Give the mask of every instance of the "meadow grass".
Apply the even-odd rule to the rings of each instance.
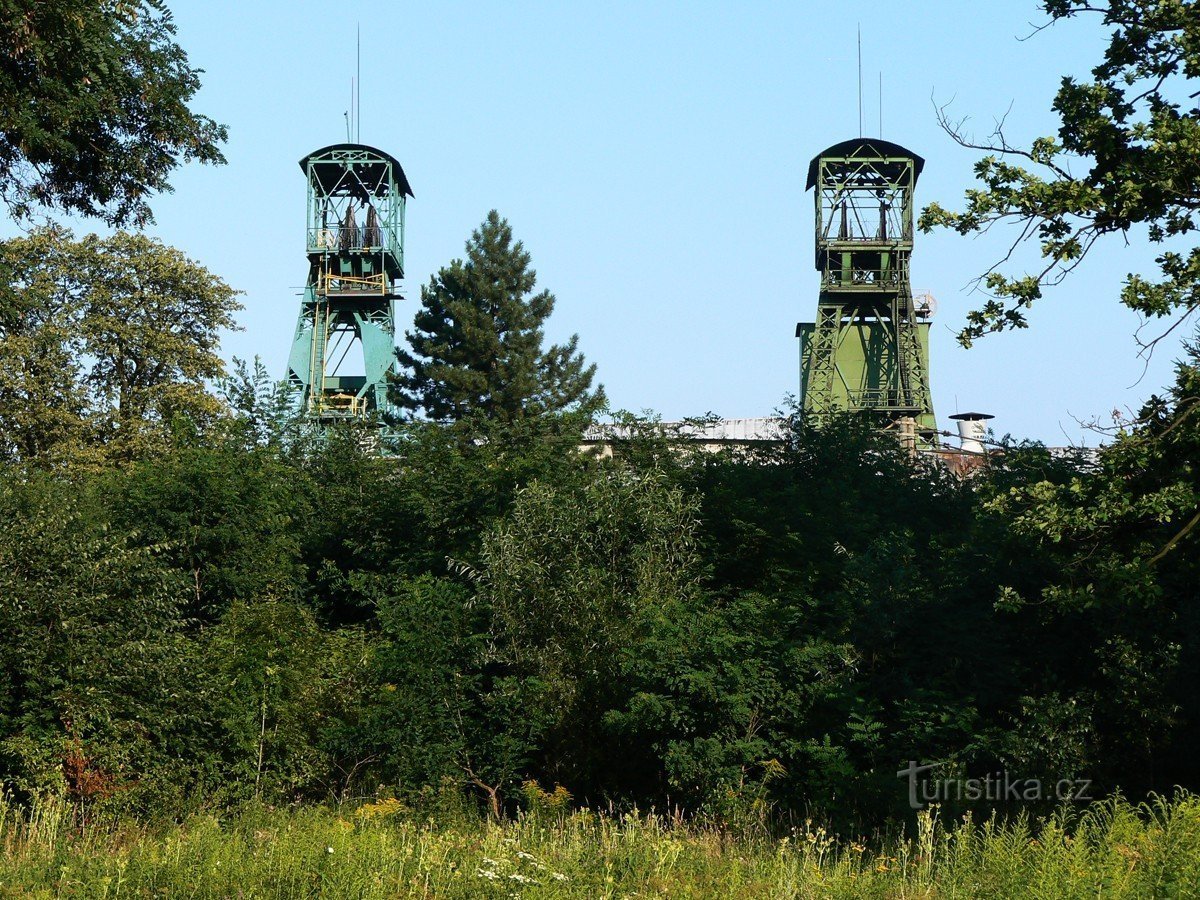
[[[818,827],[802,827],[781,838],[736,836],[727,829],[679,823],[654,815],[605,816],[582,811],[506,822],[422,820],[393,800],[351,808],[249,809],[228,817],[203,814],[171,827],[112,823],[78,826],[72,809],[49,800],[27,810],[0,805],[0,897],[146,897],[249,898],[282,897],[612,898],[975,897],[1200,897],[1200,797],[1185,794],[1138,807],[1120,800],[1096,804],[1069,821],[1060,815],[1031,827],[1023,821],[941,824],[936,815],[922,814],[914,834],[870,849],[857,842],[835,840]]]

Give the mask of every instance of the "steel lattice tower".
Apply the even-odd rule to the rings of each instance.
[[[816,321],[797,325],[797,335],[801,340],[801,407],[819,421],[836,410],[876,412],[888,422],[912,418],[923,441],[936,443],[936,426],[928,379],[928,307],[914,302],[909,275],[913,238],[913,194],[924,160],[899,145],[878,139],[860,138],[833,145],[811,161],[806,188],[815,189],[816,227],[815,264],[821,279]]]
[[[306,248],[309,270],[289,361],[288,380],[299,392],[305,415],[322,425],[357,419],[381,422],[392,409],[388,400],[388,376],[396,366],[394,301],[399,298],[397,282],[404,276],[404,201],[413,194],[399,162],[384,152],[361,144],[336,144],[311,153],[299,162],[307,178],[307,215]],[[361,356],[361,374],[354,372]]]

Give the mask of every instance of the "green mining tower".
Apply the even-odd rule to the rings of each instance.
[[[299,393],[305,416],[322,426],[358,419],[379,423],[390,410],[387,380],[396,365],[394,303],[399,296],[397,282],[404,276],[404,201],[413,194],[398,160],[368,145],[335,144],[312,153],[299,161],[307,179],[307,219],[306,244],[308,275],[289,361],[288,381]]]
[[[914,427],[923,444],[936,443],[936,427],[928,377],[929,300],[913,300],[908,267],[913,246],[913,194],[924,160],[901,146],[880,139],[858,138],[829,147],[810,162],[806,188],[815,190],[816,224],[815,262],[821,282],[815,323],[799,323],[802,408],[818,421],[837,410],[875,412],[889,425]]]

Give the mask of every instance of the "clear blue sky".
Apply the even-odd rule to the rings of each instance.
[[[669,418],[712,411],[726,417],[768,415],[799,382],[795,322],[813,317],[818,276],[812,266],[812,196],[803,191],[807,162],[818,150],[858,133],[855,27],[863,26],[865,132],[879,131],[878,73],[883,70],[883,134],[927,158],[917,200],[959,204],[977,154],[956,147],[936,126],[930,96],[946,101],[982,135],[1005,110],[1015,142],[1055,130],[1049,102],[1063,73],[1086,74],[1104,43],[1098,18],[1058,25],[1022,43],[1040,17],[1034,0],[999,3],[500,3],[224,2],[173,0],[180,41],[205,74],[195,107],[230,126],[225,168],[191,167],[175,176],[176,194],[158,200],[155,232],[245,291],[244,331],[228,336],[225,354],[261,358],[282,377],[305,272],[303,154],[344,138],[357,23],[362,25],[362,139],[400,159],[417,195],[409,204],[406,300],[400,304],[400,331],[409,325],[422,282],[454,256],[491,207],[507,217],[533,257],[540,283],[558,296],[548,338],[577,334],[616,408],[656,410]],[[1116,300],[1122,278],[1154,258],[1144,244],[1113,241],[1030,314],[1031,329],[987,338],[966,352],[953,341],[966,311],[982,299],[969,293],[970,281],[1001,253],[1002,235],[976,240],[940,234],[918,237],[913,263],[913,285],[938,297],[930,366],[935,403],[941,422],[957,408],[994,412],[998,431],[1060,444],[1084,435],[1075,421],[1137,404],[1170,381],[1178,341],[1161,349],[1145,374],[1132,337],[1139,320]]]

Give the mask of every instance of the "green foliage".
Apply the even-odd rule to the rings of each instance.
[[[1040,559],[1045,578],[1022,584],[1001,580],[1002,608],[1031,633],[1044,636],[1036,658],[1028,659],[1024,683],[1045,684],[1046,699],[1026,698],[1030,712],[1016,757],[1028,752],[1045,756],[1059,768],[1087,769],[1132,790],[1146,786],[1159,766],[1176,753],[1161,735],[1191,733],[1193,712],[1189,686],[1197,665],[1192,636],[1197,614],[1190,596],[1197,577],[1195,531],[1200,494],[1195,468],[1200,439],[1195,411],[1200,368],[1200,352],[1192,346],[1189,358],[1178,365],[1176,384],[1162,397],[1152,397],[1134,424],[1120,428],[1090,466],[1071,471],[1062,467],[1029,468],[1015,484],[1007,474],[983,484],[983,502],[1028,550],[1026,565],[1012,574],[1026,576]],[[1025,468],[1024,453],[1017,450],[1008,466]],[[1074,671],[1069,687],[1058,681],[1063,671]],[[1075,669],[1072,660],[1088,659],[1091,665]]]
[[[1197,672],[1194,544],[1196,363],[1185,363],[1176,386],[1093,460],[1055,457],[1038,446],[1012,446],[969,483],[914,464],[892,440],[853,418],[816,431],[795,417],[782,445],[757,452],[678,454],[656,424],[625,422],[633,438],[606,461],[578,452],[580,421],[550,416],[485,430],[468,442],[456,428],[418,421],[406,427],[398,459],[373,458],[350,433],[313,447],[260,444],[233,430],[116,468],[9,472],[4,498],[0,719],[5,783],[24,792],[60,789],[87,806],[153,811],[158,796],[180,805],[350,796],[382,784],[414,804],[457,784],[500,816],[515,810],[522,783],[560,784],[583,803],[679,803],[728,823],[768,823],[776,810],[816,807],[847,829],[907,811],[905,790],[894,774],[907,759],[940,760],[961,776],[1005,770],[1024,777],[1080,777],[1138,792],[1197,778],[1188,750],[1200,719],[1189,685]]]
[[[0,512],[7,526],[0,533],[0,742],[4,782],[25,791],[64,790],[79,800],[100,799],[135,786],[140,773],[162,752],[174,750],[171,726],[179,623],[179,577],[161,559],[161,547],[136,547],[127,536],[110,532],[97,514],[95,500],[72,486],[39,476],[25,482],[7,482],[0,494]]]
[[[497,815],[507,794],[533,772],[555,779],[594,786],[608,778],[612,747],[601,716],[619,695],[623,653],[653,609],[695,589],[696,566],[688,500],[658,480],[614,472],[603,478],[558,487],[536,482],[518,494],[511,514],[485,535],[477,569],[457,564],[471,576],[468,584],[425,576],[388,590],[385,579],[372,580],[384,638],[378,656],[383,687],[375,707],[382,744],[406,781],[426,784],[447,776],[480,789]]]
[[[379,581],[365,587],[376,601],[382,639],[374,657],[378,693],[368,701],[368,728],[353,739],[378,751],[385,771],[390,772],[402,790],[436,784],[446,777],[460,783],[474,773],[472,740],[491,742],[487,765],[501,767],[496,761],[501,737],[487,729],[467,729],[468,719],[482,714],[477,702],[480,680],[478,663],[484,639],[479,611],[470,601],[470,593],[464,586],[449,579],[425,576],[389,588]]]
[[[330,768],[321,751],[319,735],[329,691],[337,688],[331,681],[324,637],[310,612],[297,605],[268,598],[253,603],[235,602],[215,629],[204,640],[204,650],[212,662],[208,690],[213,717],[223,737],[219,750],[227,762],[224,771],[229,779],[220,800],[239,799],[239,795],[278,800],[320,792],[320,782]]]
[[[99,217],[111,225],[143,225],[152,220],[148,196],[171,189],[167,178],[180,162],[224,163],[218,144],[226,139],[226,129],[187,107],[201,83],[182,48],[176,43],[173,19],[161,0],[5,0],[0,3],[0,197],[16,217],[25,219],[41,207]]]
[[[144,235],[119,232],[108,239],[90,235],[78,240],[66,229],[47,227],[32,230],[28,236],[0,243],[0,452],[6,460],[95,465],[106,458],[131,459],[161,450],[181,425],[194,432],[212,428],[226,412],[208,390],[206,383],[224,373],[217,349],[220,330],[234,327],[233,314],[239,307],[232,288],[178,251]]]
[[[84,238],[48,228],[0,245],[1,434],[0,530],[0,780],[22,797],[63,794],[84,817],[360,796],[380,790],[416,807],[445,808],[450,791],[501,819],[525,805],[552,821],[540,784],[560,786],[580,804],[678,805],[725,826],[764,829],[787,810],[818,809],[839,829],[865,828],[910,811],[897,770],[909,760],[938,761],[956,778],[1005,771],[1022,778],[1083,778],[1138,794],[1200,779],[1190,748],[1200,736],[1197,564],[1200,348],[1178,365],[1176,384],[1091,456],[1058,456],[1037,445],[1009,445],[970,480],[910,457],[870,422],[849,417],[816,429],[793,413],[777,446],[717,453],[698,450],[662,422],[618,415],[604,453],[581,451],[590,400],[564,412],[534,401],[501,412],[468,403],[457,422],[399,422],[393,456],[367,453],[357,429],[332,430],[311,441],[261,366],[240,364],[224,379],[214,339],[233,311],[232,292],[200,267],[143,237]]]
[[[42,465],[59,464],[95,441],[97,428],[88,418],[90,405],[81,335],[78,327],[79,311],[64,283],[69,268],[62,251],[61,233],[41,229],[22,239],[0,242],[0,460],[38,460]]]
[[[405,335],[413,351],[397,351],[405,372],[396,378],[394,396],[403,408],[423,410],[431,419],[457,421],[474,416],[504,422],[570,409],[593,410],[603,405],[603,389],[591,390],[596,366],[586,366],[574,335],[567,343],[543,349],[543,325],[554,309],[555,298],[548,290],[533,294],[537,274],[529,267],[530,256],[520,241],[513,243],[512,228],[494,209],[466,244],[467,257],[441,269],[421,291],[422,305],[414,320],[414,330]]]
[[[1200,736],[1199,567],[1200,347],[1190,346],[1171,386],[1093,455],[1057,455],[1036,444],[1008,444],[969,480],[909,456],[871,422],[850,416],[817,429],[793,412],[777,445],[710,454],[659,421],[618,414],[602,453],[579,447],[604,397],[574,340],[543,350],[543,327],[554,306],[507,223],[493,211],[457,259],[426,286],[395,394],[410,411],[387,459],[366,451],[360,427],[311,432],[258,360],[225,371],[216,342],[238,307],[233,290],[195,262],[141,234],[83,237],[47,226],[0,245],[0,793],[41,805],[29,821],[0,810],[0,844],[27,869],[13,881],[0,861],[0,892],[112,877],[106,859],[45,838],[68,808],[81,833],[129,812],[143,818],[245,808],[231,833],[205,818],[159,846],[144,835],[114,841],[118,888],[154,890],[221,893],[283,883],[341,895],[410,886],[477,897],[501,885],[581,893],[666,890],[678,859],[692,855],[682,889],[712,895],[812,892],[840,877],[849,890],[1013,893],[1042,878],[1049,893],[1140,892],[1146,869],[1188,885],[1194,799],[1134,811],[1119,801],[1084,814],[1067,842],[1062,817],[1046,822],[1034,843],[1025,820],[946,832],[921,816],[917,841],[873,856],[805,827],[796,850],[762,843],[788,814],[810,808],[847,833],[912,815],[897,768],[919,759],[954,777],[1079,778],[1136,795],[1200,782],[1193,749]],[[1163,243],[1195,228],[1197,113],[1170,99],[1198,70],[1193,4],[1111,1],[1104,13],[1113,38],[1092,83],[1065,80],[1056,103],[1064,127],[1023,154],[1046,178],[991,156],[963,214],[930,207],[922,222],[970,232],[1013,217],[1040,238],[1049,267],[1033,277],[989,276],[999,298],[972,317],[963,339],[1024,321],[1020,312],[1104,234],[1144,225]],[[159,4],[1,3],[0,96],[31,73],[60,72],[24,89],[42,99],[0,111],[0,194],[23,216],[39,205],[140,222],[178,156],[214,159],[219,128],[185,110],[196,84]],[[1157,284],[1130,276],[1125,302],[1153,316],[1194,307],[1200,257],[1166,252]],[[481,803],[496,821],[515,813],[526,821],[445,837],[404,818],[413,809],[481,828],[463,807]],[[571,812],[572,803],[620,809],[679,806],[708,829]],[[312,809],[286,821],[262,805],[375,796],[350,822]],[[374,866],[369,875],[331,859],[360,841],[378,855],[393,832],[415,849]],[[469,856],[488,842],[536,840],[558,869],[530,854]],[[318,835],[323,855],[259,853],[260,834],[282,842]],[[702,863],[728,849],[730,829],[757,836],[715,872]],[[1045,0],[1055,21],[1091,8],[1071,0]],[[1090,159],[1091,172],[1071,178],[1063,154]]]
[[[170,454],[139,461],[124,469],[108,473],[102,481],[104,491],[122,499],[111,507],[110,520],[114,528],[136,535],[140,544],[162,548],[160,552],[184,578],[188,586],[187,617],[206,623],[217,621],[233,601],[267,597],[298,598],[305,580],[297,525],[309,514],[309,501],[304,491],[297,491],[292,470],[267,451],[218,445],[210,448],[184,447]]]
[[[629,654],[636,684],[625,709],[611,720],[654,748],[659,791],[692,804],[714,802],[723,809],[727,798],[815,803],[849,819],[889,809],[897,799],[892,762],[914,747],[931,760],[962,752],[982,763],[983,723],[1005,700],[1004,668],[989,668],[1005,652],[1003,631],[994,626],[990,596],[979,590],[991,573],[985,547],[971,548],[973,510],[963,486],[931,469],[917,475],[895,442],[854,421],[818,431],[793,418],[790,437],[776,450],[754,455],[703,455],[680,474],[700,493],[701,555],[713,568],[707,596],[661,610],[654,627]]]
[[[66,283],[84,312],[78,322],[86,353],[94,362],[88,375],[93,397],[125,455],[139,455],[137,431],[181,416],[200,428],[223,412],[204,385],[225,371],[217,352],[220,330],[236,327],[232,314],[242,307],[235,300],[236,292],[220,279],[178,251],[144,235],[119,232],[106,240],[90,235],[75,244],[68,232],[64,237],[70,267]]]
[[[989,331],[1025,326],[1024,310],[1041,297],[1043,286],[1060,282],[1101,238],[1143,227],[1157,245],[1191,233],[1200,225],[1200,106],[1186,106],[1200,77],[1200,17],[1189,0],[1111,0],[1097,5],[1081,0],[1045,0],[1042,5],[1054,23],[1098,12],[1112,32],[1102,61],[1092,71],[1089,82],[1065,76],[1052,106],[1061,122],[1057,138],[1042,137],[1025,149],[1010,146],[999,128],[990,144],[975,144],[940,111],[942,125],[963,145],[990,152],[974,168],[983,187],[967,191],[965,211],[951,212],[935,202],[921,214],[920,228],[949,227],[962,234],[985,231],[998,222],[1013,222],[1019,231],[1012,249],[1027,240],[1037,240],[1044,265],[1033,274],[1011,276],[993,268],[983,280],[994,297],[969,315],[959,340],[966,345]],[[1121,296],[1125,305],[1148,316],[1159,317],[1188,312],[1200,304],[1200,248],[1181,253],[1167,245],[1157,259],[1161,276],[1158,280],[1130,273]],[[1072,159],[1085,161],[1086,172],[1068,162]]]
[[[485,662],[496,671],[495,688],[523,713],[533,771],[553,781],[593,790],[602,786],[620,791],[620,782],[613,783],[612,758],[621,750],[604,723],[603,713],[622,701],[624,654],[644,636],[649,621],[697,591],[700,571],[695,549],[695,501],[651,473],[636,474],[616,468],[580,486],[560,488],[535,483],[519,495],[511,515],[485,539],[479,569],[474,575],[479,599],[491,613]]]
[[[256,356],[252,367],[243,360],[233,356],[231,373],[216,380],[220,395],[234,415],[236,424],[234,431],[247,447],[264,446],[279,449],[289,449],[300,443],[304,434],[304,423],[297,409],[295,389],[285,381],[273,381],[260,358]]]

